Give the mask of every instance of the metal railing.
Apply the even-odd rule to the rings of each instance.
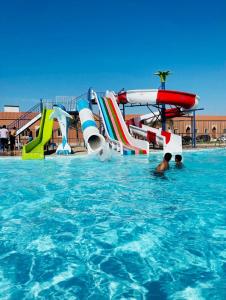
[[[220,134],[216,134],[216,135],[200,132],[196,132],[196,143],[199,144],[213,144],[217,142],[221,142],[220,137],[221,136]],[[177,134],[181,136],[182,137],[182,141],[183,145],[191,145],[192,143],[192,133],[188,132],[187,133],[183,132],[178,132],[174,133]],[[222,139],[222,143],[224,142]]]
[[[17,130],[17,131],[27,124],[39,114],[40,114],[43,108],[52,109],[55,104],[62,104],[68,112],[73,112],[77,111],[77,101],[82,98],[87,99],[88,97],[88,92],[84,92],[86,93],[83,93],[78,96],[57,96],[53,99],[45,99],[47,98],[40,99],[40,102],[32,107],[26,112],[23,114],[17,119],[10,123],[7,127],[10,130],[14,128],[14,126]],[[103,96],[105,92],[97,92],[98,97],[99,96]],[[95,119],[101,123],[99,116],[95,115]],[[97,127],[100,127],[100,123],[99,126]]]
[[[40,113],[44,106],[48,109],[52,109],[54,104],[61,104],[65,106],[66,110],[67,111],[72,112],[77,110],[77,103],[76,105],[77,100],[81,99],[82,98],[87,98],[87,93],[84,93],[78,96],[56,96],[55,99],[41,99],[39,103],[30,108],[28,111],[23,114],[17,119],[10,123],[7,127],[10,130],[16,127],[17,130],[24,126],[27,123],[31,120],[38,114]]]
[[[15,120],[6,127],[9,129],[9,130],[14,128],[15,126],[17,130],[18,129],[25,125],[28,121],[29,121],[37,114],[41,112],[40,103],[37,104],[31,108],[17,119],[18,120]]]
[[[56,96],[55,99],[41,99],[43,107],[45,107],[48,109],[53,109],[53,106],[57,104],[60,104],[64,106],[66,110],[66,111],[71,112],[77,111],[77,101],[80,99],[85,98],[86,100],[87,96],[87,92],[77,96]]]

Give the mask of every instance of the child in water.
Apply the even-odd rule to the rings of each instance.
[[[182,156],[178,154],[179,155],[175,155],[175,166],[178,168],[182,168],[183,166],[182,160]]]
[[[166,153],[164,156],[163,161],[156,167],[155,172],[156,173],[163,173],[164,171],[169,169],[169,161],[171,160],[172,156],[172,154],[170,153]]]

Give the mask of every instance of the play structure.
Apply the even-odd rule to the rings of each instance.
[[[67,135],[68,131],[68,118],[72,117],[65,111],[65,107],[62,105],[53,105],[53,109],[49,110],[45,108],[43,109],[41,121],[38,136],[28,144],[24,145],[22,153],[22,159],[26,160],[29,159],[44,159],[44,146],[48,143],[52,136],[53,124],[53,119],[57,119],[58,123],[59,123],[62,136],[62,143],[58,145],[56,152],[58,154],[71,154],[71,148],[68,143],[68,139]]]
[[[68,120],[73,117],[67,112],[64,106],[60,104],[54,104],[52,111],[44,108],[42,114],[41,122],[38,135],[36,139],[27,144],[23,146],[22,159],[26,160],[31,159],[44,159],[44,149],[45,145],[49,142],[52,136],[53,125],[53,121],[55,118],[58,122],[60,127],[62,138],[62,143],[59,144],[56,151],[56,154],[62,155],[67,155],[71,153],[71,148],[68,142]],[[107,157],[108,147],[106,144],[105,138],[100,134],[98,129],[94,120],[93,114],[89,106],[89,102],[84,99],[80,99],[77,104],[77,108],[79,113],[85,144],[87,148],[88,154],[93,154],[98,155],[102,158]]]
[[[131,90],[124,92],[124,91],[118,94],[118,103],[124,104],[131,103],[129,104],[151,105],[156,106],[164,104],[165,105],[172,105],[177,106],[174,108],[166,109],[164,113],[166,118],[171,118],[180,116],[189,111],[196,108],[198,104],[198,97],[194,94],[176,91],[162,90],[151,89],[147,90]],[[173,154],[178,154],[182,153],[182,141],[181,136],[172,133],[164,130],[161,128],[154,128],[149,125],[152,124],[158,120],[161,121],[162,117],[160,112],[153,112],[148,114],[137,117],[130,120],[129,125],[130,130],[132,134],[145,138],[149,143],[153,143],[153,145],[162,146],[164,151],[164,153],[169,152]]]
[[[73,110],[78,113],[81,125],[84,141],[88,154],[96,155],[103,160],[109,158],[109,148],[123,155],[140,154],[149,154],[150,145],[162,147],[164,152],[169,152],[173,154],[180,154],[182,151],[182,140],[180,136],[165,129],[165,121],[168,119],[189,114],[197,109],[199,98],[197,95],[185,92],[156,89],[134,90],[122,91],[118,93],[111,91],[107,91],[100,95],[90,88],[87,94],[87,97],[77,99]],[[69,122],[71,115],[62,104],[54,104],[51,109],[43,108],[41,113],[37,115],[27,123],[30,124],[41,117],[41,121],[39,131],[37,138],[23,146],[22,159],[44,159],[44,147],[50,140],[52,136],[53,124],[54,119],[58,121],[62,137],[62,143],[58,144],[56,154],[67,155],[71,153],[71,148],[68,142],[68,134]],[[147,114],[139,115],[129,120],[125,121],[125,106],[135,107],[146,106],[151,112]],[[99,127],[96,122],[93,111],[94,104],[99,111]],[[26,123],[22,128],[26,128]],[[123,109],[119,108],[123,105]]]

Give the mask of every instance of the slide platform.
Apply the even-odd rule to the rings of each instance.
[[[128,103],[132,104],[151,105],[158,105],[165,104],[177,106],[174,108],[166,109],[165,114],[166,118],[171,118],[181,116],[184,112],[195,109],[197,108],[199,101],[199,97],[195,94],[185,92],[166,90],[150,89],[145,90],[133,90],[123,91],[118,93],[117,98],[118,103],[126,104]],[[178,154],[182,152],[182,140],[180,136],[169,132],[163,131],[160,127],[159,129],[148,126],[146,124],[162,119],[158,112],[154,113],[148,114],[141,116],[135,117],[128,122],[131,131],[134,135],[143,137],[149,142],[158,145],[163,146],[164,152],[168,152]],[[143,124],[145,120],[146,125]]]

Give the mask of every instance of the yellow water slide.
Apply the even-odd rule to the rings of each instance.
[[[42,113],[42,117],[38,136],[33,140],[29,143],[23,146],[22,155],[22,159],[26,160],[39,159],[44,159],[44,147],[46,143],[50,140],[52,136],[53,124],[53,119],[50,119],[50,116],[53,111],[54,110],[49,110],[45,108],[44,109]]]

